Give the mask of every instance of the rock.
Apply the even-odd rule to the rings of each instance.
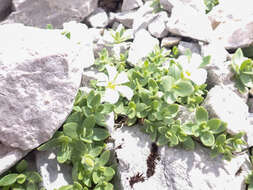
[[[169,32],[168,32],[166,28],[166,24],[165,24],[168,17],[166,12],[163,11],[163,12],[158,13],[158,15],[148,26],[148,30],[150,33],[152,35],[157,38],[162,38],[168,35]]]
[[[0,21],[4,20],[11,12],[12,10],[12,1],[10,0],[1,0],[0,9]]]
[[[124,127],[118,130],[115,130],[112,134],[112,138],[115,139],[115,147],[121,146],[123,148],[115,149],[118,162],[118,170],[117,168],[118,176],[118,181],[120,182],[119,187],[115,186],[115,189],[123,190],[128,189],[140,190],[147,189],[151,186],[153,190],[163,190],[168,189],[167,187],[166,180],[163,173],[163,166],[161,160],[155,159],[156,165],[155,171],[154,175],[148,178],[146,175],[148,167],[147,166],[147,160],[151,152],[151,146],[152,143],[149,136],[146,134],[142,133],[139,129],[140,126],[135,126],[131,127]],[[133,188],[131,188],[130,183],[131,178],[139,174],[143,175],[144,181],[145,182],[141,182],[133,184]],[[160,154],[160,149],[157,153]]]
[[[88,31],[89,33],[92,37],[92,42],[95,43],[101,39],[104,31],[104,29],[96,28],[89,28]]]
[[[29,151],[23,151],[19,149],[10,147],[2,144],[0,142],[0,175],[6,171],[14,165],[15,165],[16,162],[26,155]]]
[[[120,190],[127,189],[141,190],[146,189],[150,189],[150,187],[155,190],[200,190],[205,189],[210,190],[217,189],[230,190],[232,185],[236,189],[245,190],[244,178],[250,171],[250,164],[247,154],[238,155],[230,162],[222,160],[220,156],[214,159],[210,158],[210,149],[205,148],[196,143],[196,148],[192,151],[187,151],[178,147],[169,148],[165,146],[157,149],[157,152],[152,150],[154,157],[155,165],[154,174],[150,177],[147,176],[147,172],[151,173],[147,166],[147,160],[150,156],[151,152],[151,147],[156,151],[156,146],[152,144],[148,135],[141,132],[140,129],[141,126],[136,126],[132,127],[124,127],[119,130],[115,130],[112,134],[112,136],[115,140],[115,147],[121,146],[121,148],[115,149],[118,162],[118,170],[117,181],[120,182],[119,186],[115,186],[115,188]],[[130,181],[138,174],[142,177],[143,180],[133,184],[133,187],[131,188]],[[238,173],[241,167],[242,173]]]
[[[147,29],[148,25],[159,15],[153,13],[153,8],[151,6],[152,2],[150,1],[148,1],[141,7],[136,11],[135,17],[133,23],[133,27],[134,33],[142,29]]]
[[[215,29],[219,24],[227,22],[227,23],[235,21],[241,21],[253,15],[253,11],[251,7],[252,5],[252,1],[250,0],[244,0],[240,1],[234,0],[227,1],[223,0],[225,1],[219,1],[219,4],[212,9],[213,10],[208,13],[208,17],[212,24],[213,29]],[[244,10],[242,11],[237,11],[239,10]]]
[[[81,81],[81,74],[87,59],[85,49],[80,45],[78,45],[61,34],[61,30],[46,30],[30,27],[26,27],[21,24],[0,25],[0,41],[5,45],[0,46],[0,76],[1,80],[0,85],[1,91],[0,100],[1,104],[0,113],[0,134],[1,132],[0,142],[6,146],[13,148],[18,148],[21,153],[35,148],[51,138],[55,132],[62,124],[70,113],[72,109],[74,99]],[[12,38],[8,38],[11,34]]]
[[[249,112],[252,113],[253,113],[253,98],[249,98],[247,103],[249,107]]]
[[[205,14],[205,10],[206,6],[205,7],[204,1],[200,0],[160,0],[160,3],[163,8],[164,9],[168,11],[168,12],[172,12],[171,11],[174,6],[178,6],[179,3],[183,5],[188,6],[194,8],[194,9],[202,14]]]
[[[146,30],[142,29],[136,33],[135,38],[132,45],[131,46],[129,52],[128,60],[127,61],[134,65],[135,65],[150,53],[153,51],[154,47],[159,45],[159,41],[155,38],[152,37]]]
[[[38,1],[30,0],[25,0],[21,1],[17,0],[13,2],[16,11],[12,12],[4,23],[22,23],[29,26],[34,26],[42,28],[46,28],[47,25],[50,24],[55,28],[62,28],[62,24],[65,22],[74,21],[80,22],[89,15],[97,8],[98,0],[86,0],[85,2],[81,0],[66,1],[64,0],[42,0]]]
[[[143,4],[142,0],[123,0],[123,5],[122,3],[121,11],[126,11],[138,8],[142,6]]]
[[[99,8],[97,8],[87,19],[88,22],[92,27],[97,28],[102,28],[107,26],[109,21],[107,14],[103,9]]]
[[[190,37],[190,38],[202,41],[207,42],[211,40],[212,32],[212,28],[210,22],[205,14],[201,14],[191,7],[186,6],[182,4],[180,6],[180,4],[174,7],[173,7],[172,11],[171,16],[167,23],[167,30],[173,34],[185,37]],[[201,31],[199,27],[199,26],[201,26]]]
[[[210,150],[203,147],[196,143],[195,151],[187,151],[180,148],[171,148],[163,147],[161,151],[162,158],[162,162],[164,167],[164,174],[168,187],[165,189],[172,190],[211,190],[215,189],[224,190],[230,190],[232,186],[234,188],[232,189],[243,190],[247,187],[244,182],[245,177],[249,174],[251,168],[249,159],[247,154],[238,155],[230,161],[225,161],[218,157],[213,160],[210,156]]]
[[[115,12],[115,11],[119,10],[122,4],[122,1],[116,0],[99,0],[98,2],[98,6],[104,9],[108,12],[111,11]]]
[[[250,17],[245,19],[241,21],[234,21],[220,24],[214,31],[214,34],[217,39],[221,41],[225,48],[229,50],[234,50],[238,48],[243,48],[251,46],[253,43],[253,16]]]
[[[117,13],[110,13],[109,16],[110,20],[114,20],[122,24],[126,27],[128,28],[132,28],[133,27],[133,23],[136,13],[136,11],[135,10],[131,10],[129,11],[125,11]]]
[[[179,54],[184,55],[187,51],[187,49],[191,51],[193,53],[200,54],[201,50],[200,45],[198,43],[190,42],[180,41],[178,45]]]
[[[41,152],[37,151],[36,154],[36,162],[37,170],[41,176],[42,178],[41,186],[45,188],[47,190],[54,190],[66,185],[73,184],[72,179],[71,172],[72,174],[72,168],[70,165],[64,164],[59,164],[57,161],[55,150],[53,151],[45,151]]]
[[[209,91],[206,98],[202,104],[208,111],[209,112],[209,116],[210,118],[217,117],[221,119],[222,121],[227,122],[227,129],[230,134],[235,134],[239,132],[246,131],[249,124],[247,120],[248,114],[248,107],[244,101],[234,92],[229,88],[224,86],[216,86],[209,90]]]
[[[174,46],[178,45],[181,39],[180,37],[166,37],[162,39],[161,42],[161,47],[170,48]]]
[[[211,56],[211,62],[213,62],[217,64],[218,65],[222,64],[222,63],[226,62],[229,56],[229,54],[219,41],[215,40],[216,41],[211,41],[211,43],[206,44],[201,42],[199,43],[201,47],[201,54],[203,57],[206,56]]]

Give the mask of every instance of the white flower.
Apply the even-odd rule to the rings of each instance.
[[[181,56],[177,59],[178,63],[182,66],[184,73],[184,77],[188,78],[189,79],[197,85],[201,85],[205,83],[207,78],[207,72],[205,69],[199,68],[199,67],[202,62],[202,58],[200,55],[193,53],[191,58],[189,61],[188,56]]]
[[[127,86],[121,85],[128,82],[129,82],[129,80],[126,73],[124,72],[118,73],[115,67],[114,67],[107,65],[106,64],[106,68],[109,76],[103,76],[104,80],[101,80],[102,78],[99,80],[98,81],[97,86],[105,86],[106,88],[104,96],[103,95],[102,100],[108,102],[112,104],[114,104],[118,101],[119,97],[119,93],[123,96],[127,98],[129,100],[131,100],[133,93],[132,89]]]

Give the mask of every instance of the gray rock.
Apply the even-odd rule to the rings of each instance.
[[[37,170],[41,176],[42,178],[41,186],[45,188],[47,190],[52,190],[57,189],[63,186],[68,185],[73,183],[72,180],[72,175],[71,177],[72,170],[71,166],[66,164],[59,164],[57,161],[56,155],[55,151],[45,151],[41,152],[37,151],[36,154],[36,162]]]
[[[122,3],[121,11],[127,11],[141,7],[143,4],[142,0],[123,0],[123,5]]]
[[[173,7],[170,19],[167,23],[167,30],[173,34],[185,37],[190,37],[190,38],[206,42],[210,42],[212,35],[212,29],[211,24],[206,15],[199,12],[194,9],[194,8],[178,3],[178,5]],[[201,26],[201,29],[198,27]]]
[[[38,1],[30,0],[17,0],[13,2],[15,7],[16,11],[12,12],[4,23],[22,23],[29,26],[34,26],[42,28],[46,28],[47,24],[51,24],[55,28],[62,28],[62,23],[76,20],[74,21],[80,22],[89,15],[97,8],[98,0],[85,0],[87,1],[77,0],[68,1],[62,0],[42,0]]]
[[[253,98],[249,98],[247,103],[249,107],[249,112],[252,113],[253,113]]]
[[[140,126],[135,126],[131,127],[124,127],[115,131],[112,134],[112,138],[115,139],[115,147],[120,146],[120,144],[122,148],[114,150],[117,156],[118,162],[118,170],[117,168],[118,176],[118,181],[120,182],[120,186],[114,188],[120,190],[131,189],[138,190],[149,189],[151,188],[155,190],[163,190],[168,189],[165,178],[163,172],[163,166],[161,161],[156,160],[156,164],[157,163],[154,175],[149,178],[148,179],[146,175],[147,169],[147,165],[146,161],[150,153],[151,145],[152,143],[149,136],[146,134],[142,133],[139,129]],[[143,174],[145,181],[143,182],[135,183],[132,189],[131,187],[129,182],[131,178],[138,174],[138,173]]]
[[[136,14],[136,10],[132,10],[128,11],[124,11],[116,13],[112,13],[112,11],[109,15],[109,19],[112,21],[110,22],[115,21],[116,21],[122,24],[126,27],[131,28],[133,27],[133,22]]]
[[[159,158],[155,159],[156,165],[154,175],[150,177],[147,177],[147,160],[150,154],[151,146],[151,142],[149,136],[140,131],[140,126],[136,126],[132,127],[124,127],[113,132],[111,137],[115,139],[115,147],[122,145],[121,148],[115,149],[118,161],[118,172],[117,179],[120,184],[114,188],[121,190],[126,189],[142,190],[145,189],[166,190],[201,190],[205,189],[210,190],[216,189],[229,190],[232,188],[241,190],[245,189],[244,178],[251,171],[249,170],[250,164],[247,154],[238,155],[230,162],[222,160],[220,156],[211,160],[210,154],[210,150],[203,147],[197,144],[194,151],[189,151],[179,148],[169,148],[165,146],[158,149],[157,153]],[[129,182],[132,177],[138,174],[142,174],[144,181],[133,184],[132,189]],[[240,168],[241,168],[243,172],[237,173]]]
[[[134,33],[142,29],[147,29],[148,25],[159,15],[153,13],[153,8],[151,6],[152,2],[150,1],[148,1],[141,7],[136,11],[135,17],[133,23],[133,27]]]
[[[109,21],[109,19],[106,12],[102,9],[101,8],[97,8],[87,19],[88,22],[92,27],[97,28],[102,28],[107,26]]]
[[[83,47],[74,43],[61,34],[61,30],[46,30],[23,26],[22,24],[0,25],[0,41],[5,45],[0,46],[0,76],[1,80],[0,85],[1,90],[0,100],[1,104],[0,113],[0,131],[1,135],[0,139],[1,143],[8,147],[20,149],[20,153],[28,151],[38,146],[42,143],[50,139],[54,133],[63,123],[72,109],[72,105],[78,88],[80,84],[82,71],[86,62],[86,53]],[[8,38],[11,34],[12,38]]]
[[[223,190],[230,190],[231,188],[239,190],[243,190],[247,187],[244,182],[245,177],[250,173],[250,162],[247,154],[238,155],[237,157],[233,158],[230,162],[222,160],[220,157],[213,159],[210,156],[210,150],[203,147],[196,143],[195,151],[187,151],[180,148],[171,148],[163,147],[161,151],[162,156],[162,163],[164,167],[164,174],[168,186],[167,189],[170,190],[212,190],[216,189]],[[241,173],[237,171],[242,171]]]
[[[208,17],[212,24],[213,29],[215,29],[219,24],[228,22],[227,23],[235,21],[242,21],[253,15],[253,11],[251,7],[252,5],[252,1],[250,0],[236,1],[238,0],[231,0],[229,1],[223,0],[218,2],[220,3],[212,9],[213,10],[208,13]],[[239,10],[244,10],[242,11],[237,11]]]
[[[160,3],[163,8],[164,9],[168,11],[168,12],[172,12],[171,11],[174,6],[178,6],[179,3],[189,7],[195,8],[194,9],[202,14],[205,14],[205,6],[204,1],[200,0],[160,0]]]
[[[180,41],[178,45],[179,54],[184,55],[186,52],[188,48],[192,53],[200,54],[201,50],[200,45],[197,43],[192,42],[188,42]]]
[[[166,21],[168,18],[168,17],[167,13],[163,11],[164,12],[159,12],[157,17],[148,25],[148,30],[150,33],[152,35],[157,38],[162,38],[168,35],[169,32],[167,31],[166,26]]]
[[[0,21],[4,20],[11,12],[12,10],[12,1],[10,0],[1,0],[0,7]]]
[[[127,61],[134,65],[135,65],[153,51],[154,47],[159,45],[159,41],[155,38],[152,37],[146,30],[142,29],[136,33],[135,38],[132,45],[131,46],[129,52],[128,60]]]
[[[178,45],[181,39],[180,37],[166,37],[162,39],[161,42],[161,47],[170,48],[174,46]]]
[[[253,43],[253,16],[252,16],[240,21],[233,21],[220,24],[214,31],[214,35],[217,39],[221,41],[226,49],[231,49],[233,50],[239,48],[243,48],[251,46]]]
[[[10,147],[0,143],[0,175],[6,171],[14,165],[15,165],[16,162],[26,155],[29,151],[23,151],[19,149]]]
[[[202,105],[208,110],[210,118],[217,117],[221,119],[222,121],[227,122],[227,129],[230,134],[235,134],[239,132],[245,131],[246,132],[249,125],[248,120],[247,122],[248,114],[248,107],[244,101],[234,92],[228,87],[224,86],[215,86],[208,92],[207,96]]]

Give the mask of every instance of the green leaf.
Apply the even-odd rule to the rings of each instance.
[[[16,168],[17,172],[21,173],[26,170],[28,165],[27,161],[23,159],[23,160],[20,161],[16,166]]]
[[[157,90],[158,88],[158,86],[155,80],[153,79],[149,79],[148,82],[148,88],[153,91]]]
[[[19,174],[12,173],[14,174],[9,174],[0,179],[0,186],[9,186],[15,183],[17,179],[17,176],[18,178]]]
[[[38,172],[30,171],[32,172],[28,172],[24,173],[27,175],[27,180],[34,183],[38,183],[41,182],[42,179]]]
[[[113,190],[113,185],[111,183],[107,183],[104,188],[104,190]]]
[[[104,147],[102,146],[98,146],[93,148],[92,148],[89,153],[91,155],[94,157],[96,157],[103,151]]]
[[[223,145],[225,143],[226,139],[226,135],[223,134],[219,135],[216,139],[216,144],[219,145]]]
[[[213,128],[212,133],[214,134],[218,134],[223,132],[227,130],[227,123],[223,122],[221,122],[220,126],[218,126],[220,127],[215,130]]]
[[[199,68],[203,68],[210,63],[211,59],[211,56],[205,56],[203,59],[202,63],[199,65]]]
[[[239,77],[242,83],[246,86],[250,88],[252,88],[253,86],[253,79],[252,75],[248,75],[248,74],[241,73]]]
[[[195,144],[191,137],[188,136],[187,138],[188,139],[183,142],[182,143],[183,148],[185,148],[187,150],[194,150],[195,148]]]
[[[23,174],[19,174],[16,179],[17,183],[22,184],[26,181],[26,175]]]
[[[59,150],[57,154],[57,161],[62,164],[63,163],[67,161],[70,157],[70,150],[68,149],[63,149],[63,148]]]
[[[109,133],[106,129],[100,128],[94,128],[93,131],[93,140],[96,141],[100,141],[104,140],[111,135]]]
[[[173,77],[169,76],[166,76],[162,78],[161,83],[161,84],[163,91],[169,91],[172,87],[174,85],[175,79]]]
[[[161,146],[169,143],[169,139],[164,136],[165,135],[161,135],[158,137],[157,144],[159,146]]]
[[[44,151],[52,148],[56,146],[60,145],[60,143],[59,139],[54,139],[54,138],[50,140],[39,147],[36,149],[39,151]]]
[[[196,111],[195,118],[198,123],[204,122],[208,121],[208,113],[204,107],[198,107]]]
[[[217,128],[218,130],[221,124],[221,121],[218,119],[211,119],[207,121],[207,125],[209,128],[211,132],[215,134],[215,133],[217,130]]]
[[[253,182],[251,182],[248,187],[248,190],[253,190]]]
[[[70,137],[74,139],[78,139],[78,132],[77,134],[78,127],[78,123],[72,122],[70,122],[63,125],[63,131],[65,135]]]
[[[101,181],[100,176],[98,171],[94,171],[92,174],[92,178],[94,183],[97,184]]]
[[[110,151],[108,150],[106,151],[104,151],[101,155],[99,159],[99,164],[100,166],[104,166],[109,160],[110,156]]]
[[[164,101],[169,104],[174,104],[172,103],[176,102],[177,98],[178,95],[173,91],[167,91],[166,93],[165,91],[164,97]]]
[[[103,109],[101,113],[106,114],[108,114],[112,112],[114,108],[114,105],[108,103],[104,103],[106,104],[103,104]]]
[[[194,128],[195,124],[191,123],[186,123],[182,125],[182,130],[183,130],[185,134],[189,135],[193,135],[194,133]]]
[[[211,146],[215,143],[215,139],[212,133],[208,132],[205,132],[201,134],[200,139],[202,143],[206,146],[210,147]]]
[[[61,187],[57,190],[73,190],[73,185],[66,185]]]
[[[106,176],[106,181],[110,181],[113,177],[115,174],[115,170],[114,172],[113,168],[109,167],[105,167],[104,174],[105,178]]]
[[[179,109],[179,106],[176,104],[171,104],[167,106],[166,109],[166,111],[170,114],[168,115],[173,115],[178,113]]]
[[[191,95],[194,91],[194,87],[192,85],[189,81],[179,81],[181,82],[177,82],[175,86],[173,86],[173,88],[178,95],[183,97]]]
[[[83,188],[81,184],[75,181],[73,187],[74,190],[83,190]]]
[[[240,47],[239,49],[237,49],[235,53],[232,57],[232,63],[237,64],[235,65],[240,65],[244,56],[243,57],[243,53]]]

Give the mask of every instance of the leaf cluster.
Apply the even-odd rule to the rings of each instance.
[[[235,78],[236,85],[239,91],[242,93],[246,92],[247,88],[252,88],[253,86],[253,61],[250,59],[246,59],[243,55],[243,53],[241,49],[238,49],[232,57],[231,64],[232,69],[235,74],[234,78]]]
[[[2,190],[38,190],[38,183],[42,182],[41,181],[41,176],[36,172],[27,170],[28,165],[26,160],[21,160],[15,167],[8,171],[8,172],[5,176],[5,174],[1,177],[0,178],[0,186]]]
[[[206,13],[209,13],[213,8],[214,7],[219,4],[219,0],[204,0],[204,4],[206,5]]]
[[[113,189],[113,185],[109,182],[113,177],[115,173],[114,168],[107,166],[110,156],[110,151],[105,150],[106,146],[104,140],[109,137],[108,130],[104,127],[106,126],[105,121],[107,114],[111,112],[113,108],[111,104],[101,104],[101,95],[93,91],[87,94],[87,93],[79,91],[75,101],[73,111],[67,119],[63,126],[63,130],[57,132],[52,139],[38,148],[38,150],[43,151],[53,147],[57,147],[57,159],[59,163],[69,163],[73,164],[72,177],[75,184],[62,187],[60,190],[71,189],[82,189],[86,190],[90,189],[101,190],[108,190]]]

